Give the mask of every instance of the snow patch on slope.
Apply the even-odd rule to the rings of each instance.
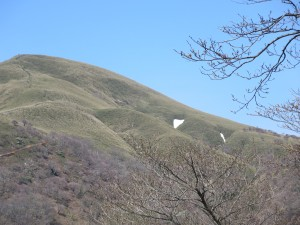
[[[220,132],[220,135],[224,142],[225,144],[226,142],[226,140],[223,134],[223,133]]]
[[[175,129],[179,126],[184,122],[184,118],[183,120],[175,119],[173,121],[173,126]]]

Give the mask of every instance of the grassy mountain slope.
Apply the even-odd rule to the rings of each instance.
[[[171,99],[155,91],[110,71],[86,64],[59,58],[37,55],[20,55],[0,64],[0,119],[6,121],[27,119],[36,127],[47,132],[54,131],[87,138],[102,147],[118,147],[129,150],[130,148],[122,138],[127,134],[132,134],[147,137],[156,136],[161,139],[168,138],[182,138],[188,140],[197,139],[212,145],[219,145],[223,144],[219,134],[220,130],[224,134],[229,144],[233,146],[237,145],[236,137],[245,135],[251,138],[254,134],[248,131],[246,135],[247,126],[228,120],[195,110]],[[175,130],[172,126],[174,118],[185,119],[185,123]],[[270,146],[273,142],[273,138],[263,138],[265,145]],[[262,136],[270,134],[261,133]]]
[[[132,149],[132,141],[141,141],[137,139],[129,139],[133,136],[146,138],[141,143],[147,145],[147,140],[163,148],[162,155],[174,155],[178,149],[183,148],[195,140],[213,146],[222,146],[218,148],[209,148],[209,153],[217,149],[217,154],[223,162],[231,157],[226,151],[233,150],[240,151],[244,154],[256,152],[267,157],[269,153],[281,154],[281,144],[297,140],[290,137],[285,137],[256,128],[250,127],[225,119],[192,109],[140,84],[112,72],[86,64],[59,58],[36,55],[20,55],[0,64],[0,224],[48,224],[52,225],[73,224],[101,224],[101,220],[110,200],[119,197],[110,189],[115,182],[122,179],[129,181],[127,175],[134,170],[142,171],[145,167],[127,152]],[[176,129],[172,128],[174,118],[186,121]],[[292,201],[294,195],[287,195],[293,209],[298,209],[296,201]],[[220,136],[220,131],[226,136],[226,144],[224,144]],[[255,170],[253,162],[249,168]],[[207,161],[210,167],[211,161]]]

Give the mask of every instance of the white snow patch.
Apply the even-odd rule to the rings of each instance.
[[[226,142],[226,140],[223,134],[223,133],[220,132],[220,135],[224,142],[225,144]]]
[[[175,129],[184,122],[184,118],[183,120],[175,119],[173,121],[173,125]]]

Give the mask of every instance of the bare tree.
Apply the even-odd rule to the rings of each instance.
[[[270,181],[270,177],[250,165],[246,162],[237,157],[229,156],[221,152],[201,146],[186,143],[179,146],[173,146],[164,152],[160,151],[149,142],[135,142],[134,147],[138,157],[144,166],[114,186],[114,193],[118,194],[111,200],[113,206],[105,207],[111,211],[106,213],[107,224],[173,224],[177,225],[184,224],[201,224],[205,225],[212,224],[220,225],[235,224],[276,224],[279,215],[283,209],[274,200],[276,191]]]
[[[282,127],[294,132],[299,133],[300,135],[300,90],[296,91],[294,91],[294,99],[282,104],[277,104],[268,108],[264,107],[259,111],[257,113],[259,116],[267,118],[282,124]]]
[[[256,115],[258,116],[267,118],[279,123],[282,127],[286,129],[294,132],[300,134],[300,90],[293,91],[294,97],[293,99],[281,104],[277,104],[273,106],[267,107],[262,106],[259,110]],[[300,170],[300,147],[299,143],[286,143],[282,145],[289,154],[285,157],[285,161],[289,162],[293,169]],[[299,172],[298,177],[296,176],[299,180]]]
[[[221,27],[221,31],[229,36],[229,39],[218,41],[212,39],[208,40],[198,39],[191,37],[189,43],[190,50],[186,52],[182,51],[177,51],[182,57],[190,61],[206,63],[201,68],[201,73],[215,80],[220,80],[235,76],[245,79],[257,81],[255,86],[247,89],[243,100],[239,99],[233,96],[233,100],[241,104],[237,112],[244,108],[249,106],[250,102],[255,102],[257,106],[261,106],[259,99],[268,93],[268,84],[274,78],[274,74],[287,69],[292,69],[299,65],[300,61],[300,51],[299,47],[300,33],[300,26],[299,22],[300,14],[300,2],[291,0],[282,0],[282,7],[285,8],[284,12],[280,15],[275,16],[270,12],[267,16],[259,15],[257,20],[240,16],[241,21],[228,26]],[[247,0],[243,3],[250,4],[260,4],[272,1],[270,0]],[[268,63],[263,60],[263,56],[268,56]],[[253,67],[253,63],[258,63],[258,67]]]

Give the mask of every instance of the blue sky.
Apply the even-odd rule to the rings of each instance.
[[[18,54],[41,54],[66,58],[91,64],[111,70],[134,80],[158,91],[176,100],[199,110],[246,124],[272,130],[281,133],[289,132],[278,127],[276,123],[269,120],[246,115],[255,111],[254,105],[248,110],[244,110],[234,115],[230,110],[236,110],[238,105],[231,101],[231,94],[242,97],[246,88],[250,87],[248,81],[233,78],[221,81],[213,81],[201,75],[199,69],[201,65],[183,60],[174,50],[189,50],[186,42],[189,36],[205,38],[214,38],[218,40],[226,38],[218,29],[223,25],[228,25],[239,19],[238,14],[244,15],[256,18],[259,13],[267,13],[271,10],[276,14],[283,10],[279,0],[266,4],[248,6],[231,0],[202,1],[196,0],[153,0],[149,1],[133,0],[112,0],[108,1],[100,0],[53,0],[49,1],[31,0],[13,0],[7,1],[1,0],[0,5],[0,25],[1,29],[0,42],[0,61],[6,60]],[[270,94],[262,102],[267,105],[285,101],[289,98],[291,89],[298,89],[300,83],[299,68],[276,75],[270,86]]]

